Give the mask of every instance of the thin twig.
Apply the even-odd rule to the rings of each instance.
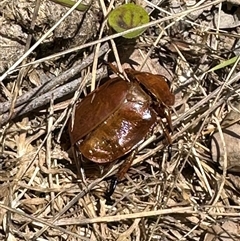
[[[78,74],[85,68],[91,64],[93,62],[94,54],[90,54],[86,59],[77,61],[74,65],[73,67],[56,77],[46,82],[42,85],[35,88],[29,91],[18,98],[15,104],[15,108],[25,103],[30,100],[30,99],[35,98],[45,93],[53,88],[62,84],[72,78]],[[0,103],[0,114],[2,114],[8,111],[10,107],[11,103],[8,101],[6,102]],[[100,49],[98,54],[98,58],[104,54],[108,51],[109,47],[107,43],[105,43]]]
[[[205,8],[209,6],[215,5],[219,3],[225,1],[223,0],[216,0],[212,2],[193,9],[189,9],[180,13],[175,14],[171,16],[169,16],[144,24],[143,25],[132,28],[119,33],[104,37],[101,39],[97,40],[69,49],[63,51],[53,55],[49,56],[46,57],[39,60],[36,60],[32,62],[25,65],[24,66],[32,65],[33,64],[43,62],[47,60],[51,59],[67,54],[96,45],[96,44],[105,42],[112,39],[117,38],[126,34],[145,28],[150,27],[163,22],[177,18],[182,17],[182,15],[186,15],[194,11]],[[4,79],[5,79],[7,75],[13,72],[21,62],[18,61],[18,62],[17,66],[16,64],[10,68],[1,76],[0,77],[0,82]]]
[[[31,100],[25,104],[16,108],[15,107],[15,112],[12,114],[11,119],[15,118],[34,110],[40,107],[45,105],[50,102],[51,99],[56,100],[73,92],[77,89],[82,80],[82,78],[77,78],[71,82],[59,87],[40,96]],[[0,116],[0,122],[2,125],[9,121],[9,113],[6,113]],[[97,73],[97,78],[98,80],[107,76],[107,72],[104,72],[100,69]]]

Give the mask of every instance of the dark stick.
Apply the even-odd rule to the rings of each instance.
[[[55,100],[67,95],[73,92],[78,89],[78,87],[82,80],[82,78],[78,78],[66,84],[48,92],[36,98],[30,100],[26,103],[16,108],[15,108],[14,112],[11,116],[10,119],[20,116],[29,112],[35,109],[45,105],[49,103],[51,99],[52,100]],[[4,124],[9,121],[9,113],[6,113],[0,116],[0,126]],[[101,69],[97,71],[97,78],[98,80],[103,78],[107,76],[107,73]],[[90,81],[92,76],[90,75],[88,78],[89,82]]]
[[[29,101],[30,99],[35,98],[47,92],[53,88],[62,84],[81,72],[82,70],[88,66],[93,62],[94,54],[90,54],[86,59],[77,61],[74,65],[73,67],[56,77],[46,82],[42,85],[35,88],[24,94],[17,99],[15,104],[15,108]],[[10,107],[11,103],[10,101],[5,101],[7,102],[0,103],[0,114],[2,114],[8,111]],[[104,54],[108,51],[109,47],[107,43],[106,43],[101,46],[101,47],[99,51],[98,57],[102,56]]]

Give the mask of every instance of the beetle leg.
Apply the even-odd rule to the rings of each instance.
[[[173,132],[173,129],[171,117],[171,113],[170,109],[166,106],[165,106],[162,104],[159,105],[159,104],[154,103],[153,106],[154,109],[158,114],[161,118],[166,118],[168,126],[169,131],[172,132]]]
[[[169,132],[164,125],[161,119],[159,121],[164,134],[166,136],[168,144],[168,156],[167,161],[169,162],[171,160],[172,150],[172,140]],[[170,128],[170,129],[172,133],[172,128]],[[167,116],[166,117],[167,119]]]
[[[125,175],[131,166],[132,163],[137,152],[137,149],[133,150],[130,156],[123,162],[118,171],[116,175],[116,176],[119,181],[122,180]]]
[[[135,149],[127,159],[123,162],[118,171],[116,175],[112,178],[111,183],[109,189],[109,190],[106,194],[107,203],[111,204],[113,203],[113,199],[112,201],[111,197],[114,192],[117,185],[120,180],[122,180],[125,175],[131,166],[132,163],[137,152],[137,149]]]
[[[81,155],[79,158],[79,154],[75,145],[73,147],[72,145],[72,150],[74,159],[76,166],[77,170],[76,174],[77,172],[77,181],[81,180],[82,182],[86,184],[86,179],[84,169],[83,170],[81,163],[83,162],[78,160],[83,157]]]
[[[165,117],[167,121],[170,131],[173,132],[173,128],[172,123],[171,114],[169,109],[165,109]]]
[[[169,145],[168,146],[168,154],[167,161],[170,162],[172,155],[172,144],[171,144]]]
[[[111,181],[111,183],[109,187],[109,189],[106,193],[105,196],[107,204],[112,205],[114,202],[115,201],[111,198],[112,194],[113,194],[118,182],[118,180],[116,176],[114,176]]]
[[[172,144],[172,140],[169,132],[164,125],[161,119],[159,119],[160,124],[164,134],[166,137],[168,144],[169,145],[171,145]]]

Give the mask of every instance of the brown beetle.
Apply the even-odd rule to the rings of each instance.
[[[69,129],[70,137],[72,146],[86,158],[91,161],[100,164],[105,164],[110,163],[135,150],[144,140],[152,128],[156,124],[158,116],[162,126],[161,118],[166,118],[168,123],[168,129],[172,132],[171,116],[168,108],[174,104],[175,97],[170,91],[169,87],[163,76],[144,72],[136,71],[132,69],[126,69],[125,72],[130,82],[120,77],[110,79],[105,83],[80,101],[76,107],[74,116],[72,116],[73,124],[70,120]],[[127,171],[130,167],[134,157],[130,157],[120,168],[112,184],[108,195],[111,196],[118,180],[122,179]],[[164,127],[164,133],[166,134],[169,144],[171,144],[171,139],[168,130]]]

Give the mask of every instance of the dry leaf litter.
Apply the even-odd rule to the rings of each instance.
[[[5,77],[1,79],[0,98],[0,224],[0,240],[143,240],[188,240],[221,241],[240,240],[240,184],[239,171],[240,127],[239,87],[240,5],[239,1],[194,1],[180,0],[158,1],[137,0],[137,2],[148,11],[152,22],[160,20],[153,24],[138,38],[134,40],[119,38],[104,40],[99,44],[95,42],[115,33],[107,27],[105,19],[107,11],[123,3],[123,1],[94,1],[86,12],[74,11],[34,49],[21,61],[21,65],[4,74],[15,62],[60,20],[69,9],[49,0],[0,1],[0,74]],[[69,146],[66,124],[76,100],[88,93],[93,78],[98,86],[99,80],[108,75],[103,59],[119,64],[124,68],[131,67],[136,69],[164,75],[168,78],[177,99],[172,114],[174,129],[171,161],[167,162],[167,151],[165,143],[158,132],[150,135],[147,143],[138,154],[132,167],[124,179],[117,187],[113,197],[115,202],[112,206],[106,205],[104,194],[108,187],[110,178],[87,178],[86,183],[76,181],[76,169]],[[237,57],[230,65],[226,64],[232,57]],[[222,62],[225,66],[212,70]],[[112,166],[114,174],[119,162]]]

